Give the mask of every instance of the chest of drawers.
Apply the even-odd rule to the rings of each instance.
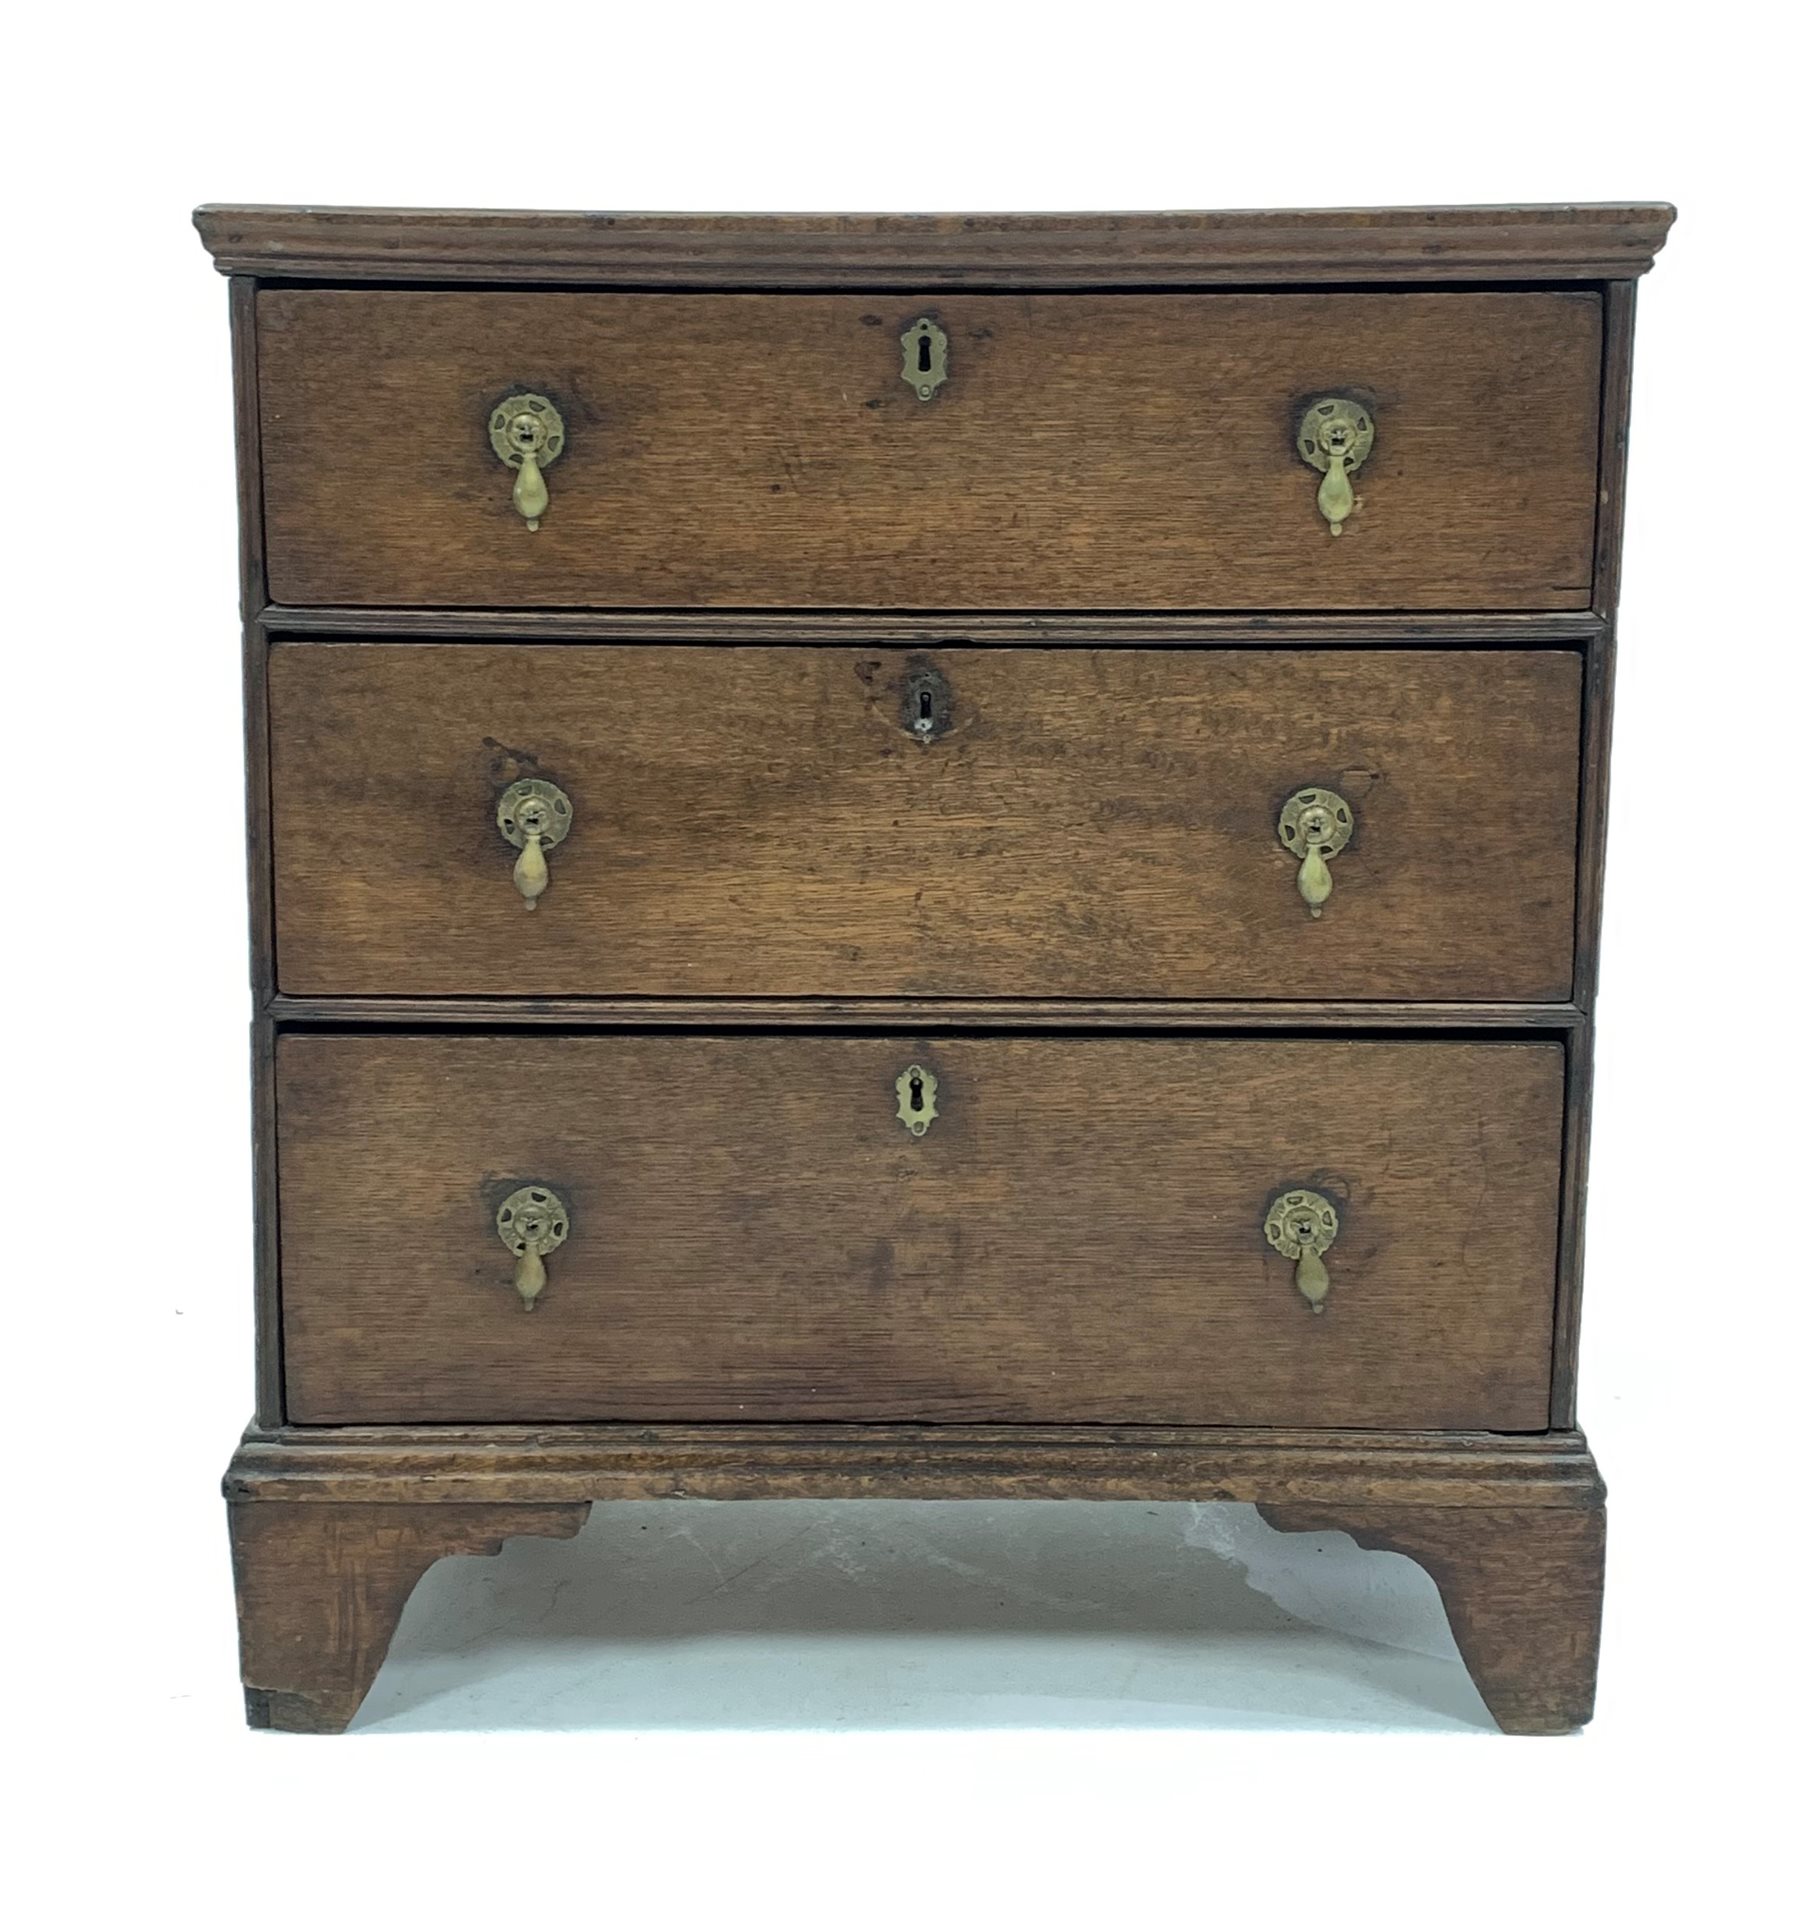
[[[355,1715],[416,1579],[437,1557],[577,1530],[593,1500],[642,1496],[1253,1500],[1278,1528],[1337,1528],[1422,1561],[1499,1726],[1561,1732],[1591,1713],[1600,1611],[1604,1490],[1574,1413],[1583,1193],[1633,300],[1672,212],[1609,206],[1356,213],[939,218],[673,217],[207,207],[196,219],[231,288],[241,488],[258,1187],[256,1416],[226,1476],[248,1711],[256,1725],[336,1731]]]

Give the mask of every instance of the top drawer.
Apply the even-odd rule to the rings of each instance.
[[[284,604],[557,607],[1263,610],[1567,610],[1591,604],[1602,310],[1589,292],[999,296],[499,293],[274,289],[257,304],[268,574],[271,597]],[[1314,401],[1347,399],[1373,419],[1374,444],[1352,482],[1364,502],[1333,539],[1296,438]],[[545,397],[564,423],[539,528],[529,532],[489,433],[497,403],[525,392]],[[928,315],[941,384],[925,403],[903,377],[903,334]]]

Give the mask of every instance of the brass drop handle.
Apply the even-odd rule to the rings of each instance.
[[[566,439],[562,416],[546,397],[529,392],[506,396],[494,406],[489,419],[490,442],[501,463],[516,472],[511,501],[531,532],[537,531],[550,499],[542,471],[559,457]]]
[[[503,1201],[496,1215],[496,1230],[503,1243],[515,1257],[514,1285],[527,1311],[534,1308],[547,1283],[545,1256],[563,1244],[570,1228],[566,1205],[549,1187],[529,1186],[515,1190]]]
[[[1323,1312],[1330,1281],[1322,1256],[1338,1236],[1338,1216],[1331,1200],[1313,1190],[1293,1189],[1281,1194],[1269,1209],[1263,1226],[1266,1240],[1282,1257],[1296,1262],[1295,1284],[1316,1315]]]
[[[501,795],[497,810],[497,824],[507,843],[521,851],[513,868],[513,881],[527,909],[532,911],[550,883],[546,854],[566,837],[572,822],[572,804],[561,788],[543,779],[529,778],[512,783]]]
[[[1337,395],[1316,399],[1305,411],[1296,440],[1301,457],[1324,476],[1317,489],[1317,506],[1333,537],[1340,536],[1344,522],[1363,505],[1350,479],[1369,459],[1375,435],[1373,411],[1353,400]]]
[[[1283,804],[1278,825],[1278,843],[1301,861],[1296,886],[1312,917],[1318,919],[1334,888],[1328,865],[1348,844],[1354,831],[1354,820],[1347,802],[1335,792],[1321,787],[1298,790]]]

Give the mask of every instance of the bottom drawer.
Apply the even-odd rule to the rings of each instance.
[[[288,1417],[301,1423],[629,1420],[894,1420],[1536,1429],[1547,1425],[1564,1059],[1560,1042],[1282,1039],[321,1035],[285,1035],[278,1050],[281,1300]],[[1295,1188],[1326,1198],[1336,1219],[1318,1312],[1297,1285],[1303,1267],[1264,1233],[1271,1204]],[[510,1194],[529,1185],[562,1204],[532,1310],[515,1283],[534,1284],[496,1227]]]

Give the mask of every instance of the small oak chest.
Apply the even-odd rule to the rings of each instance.
[[[575,1531],[596,1499],[671,1495],[1253,1500],[1278,1528],[1340,1528],[1429,1569],[1476,1683],[1503,1729],[1560,1732],[1591,1713],[1602,1585],[1603,1487],[1574,1415],[1584,1176],[1634,289],[1673,218],[1659,205],[1320,213],[818,218],[202,208],[197,225],[231,287],[240,470],[258,1183],[256,1415],[226,1478],[250,1720],[292,1730],[341,1730],[364,1698],[413,1583],[438,1556]]]

